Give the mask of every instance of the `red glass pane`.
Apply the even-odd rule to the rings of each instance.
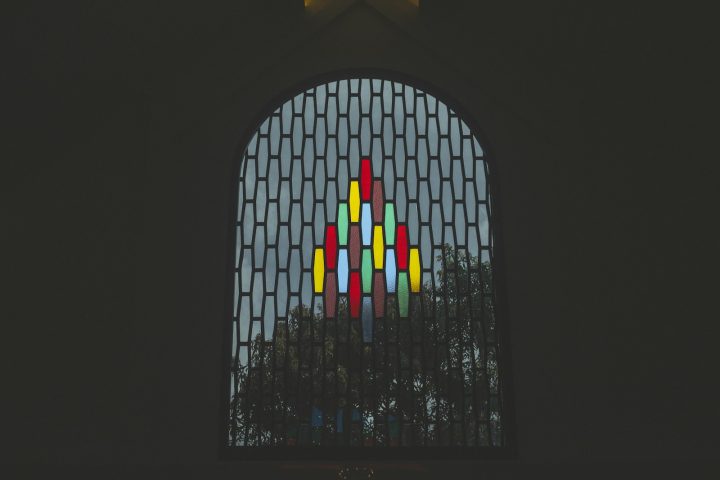
[[[350,256],[350,269],[359,269],[361,262],[361,234],[360,225],[355,224],[350,227],[349,258]]]
[[[396,256],[398,268],[400,270],[406,270],[408,267],[408,246],[407,229],[406,225],[401,224],[397,227],[396,250]]]
[[[334,270],[336,266],[337,256],[337,230],[335,225],[326,225],[325,242],[325,250],[326,268],[330,270]]]
[[[385,306],[385,298],[386,294],[384,273],[381,271],[375,271],[374,274],[373,295],[374,303],[375,317],[380,318],[384,316]]]
[[[363,159],[361,165],[361,176],[360,181],[361,193],[361,197],[363,201],[369,201],[371,196],[371,183],[372,179],[371,168],[371,164],[369,159]]]
[[[382,223],[383,219],[383,188],[381,180],[374,180],[372,199],[373,221],[375,223]]]
[[[359,272],[351,272],[350,277],[350,289],[349,293],[350,311],[352,318],[358,318],[360,314],[361,304],[361,280]]]
[[[324,301],[325,305],[325,313],[326,317],[330,318],[334,318],[336,314],[337,294],[337,287],[336,272],[329,272],[326,274],[325,291],[325,297]]]

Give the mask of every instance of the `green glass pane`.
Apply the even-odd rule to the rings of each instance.
[[[394,205],[391,203],[386,203],[385,210],[385,228],[386,245],[393,245],[395,242],[395,220]]]
[[[397,292],[399,307],[400,317],[407,317],[408,315],[409,290],[408,285],[408,277],[407,272],[400,272],[398,277],[398,287]]]
[[[338,219],[337,223],[338,227],[339,241],[340,245],[347,245],[348,239],[348,207],[347,203],[340,203],[338,211]]]
[[[372,278],[372,274],[373,270],[371,249],[363,249],[362,260],[362,277],[363,293],[371,293]]]

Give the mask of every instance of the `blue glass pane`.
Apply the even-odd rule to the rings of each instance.
[[[348,279],[349,273],[348,256],[347,249],[340,249],[338,259],[338,291],[341,293],[348,293]]]
[[[371,205],[368,203],[364,203],[362,206],[361,217],[362,239],[362,243],[366,246],[370,245],[371,241],[372,226]]]
[[[319,427],[323,425],[323,418],[321,409],[317,407],[313,407],[312,412],[312,416],[311,423],[313,427]]]
[[[394,249],[388,249],[386,252],[385,267],[387,290],[388,293],[396,293],[396,268],[395,253]]]
[[[343,433],[344,429],[344,420],[343,411],[342,407],[337,409],[336,420],[336,429],[337,433]]]

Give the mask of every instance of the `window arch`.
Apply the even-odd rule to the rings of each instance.
[[[323,447],[345,447],[345,452],[454,450],[443,447],[475,447],[462,450],[501,450],[507,447],[493,268],[493,217],[486,156],[475,133],[455,111],[434,95],[406,83],[384,79],[357,77],[324,82],[299,93],[278,106],[259,126],[242,152],[235,234],[234,294],[232,299],[229,416],[225,444],[232,450],[272,446],[274,451],[321,451]]]

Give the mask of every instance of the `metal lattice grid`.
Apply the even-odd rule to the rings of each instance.
[[[326,83],[299,94],[281,106],[261,124],[243,154],[239,184],[229,424],[229,446],[504,446],[492,262],[491,202],[486,186],[487,167],[479,142],[459,116],[434,96],[402,83],[377,79],[351,79]]]

